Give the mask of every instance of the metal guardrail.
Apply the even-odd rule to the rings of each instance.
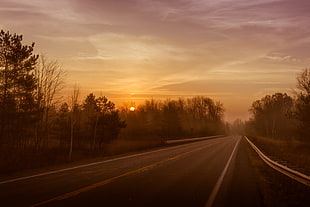
[[[218,135],[214,136],[202,137],[197,138],[193,138],[181,139],[169,140],[165,141],[165,144],[172,144],[186,142],[196,141],[208,139],[223,137],[225,135]]]
[[[283,174],[301,183],[310,187],[310,176],[306,175],[302,173],[287,167],[272,160],[260,151],[246,136],[244,136],[247,141],[256,152],[261,158],[264,162],[274,169]]]

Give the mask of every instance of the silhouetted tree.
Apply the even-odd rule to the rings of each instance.
[[[71,130],[70,129],[71,124],[70,121],[70,114],[69,105],[66,103],[62,103],[57,113],[56,118],[54,121],[54,132],[59,140],[59,148],[63,148],[67,149],[69,145],[70,141]]]
[[[30,46],[22,44],[23,35],[12,34],[1,30],[0,35],[0,115],[0,144],[4,142],[22,146],[23,148],[27,142],[27,139],[33,135],[33,125],[37,119],[35,96],[36,82],[34,74],[34,70],[38,57],[38,56],[32,54],[34,46],[34,42]]]
[[[198,135],[200,136],[204,136],[210,134],[215,134],[224,133],[224,122],[223,124],[224,109],[223,105],[219,102],[216,103],[215,104],[213,100],[207,97],[199,96],[197,96],[187,100],[189,113],[192,114],[193,118],[192,123],[194,123],[193,129],[199,130],[198,131]]]
[[[162,130],[163,136],[170,138],[177,137],[179,137],[182,133],[180,116],[182,112],[180,107],[179,106],[177,101],[168,100],[163,104],[162,113]]]
[[[115,104],[108,100],[105,96],[96,98],[94,94],[90,93],[86,98],[83,105],[83,112],[86,118],[87,116],[86,125],[91,133],[91,149],[94,150],[99,150],[99,151],[103,149],[103,144],[108,143],[112,140],[117,138],[121,128],[123,128],[126,126],[125,122],[120,119],[118,110],[115,109]]]
[[[94,150],[96,141],[98,124],[100,113],[100,109],[97,105],[96,97],[91,92],[86,98],[83,104],[83,111],[86,117],[86,126],[88,133],[86,133],[86,136],[88,136],[92,137],[91,148],[93,150]]]
[[[110,101],[105,97],[98,97],[96,100],[96,104],[99,110],[100,115],[99,118],[99,123],[100,127],[98,131],[98,144],[99,150],[101,150],[103,146],[104,143],[108,143],[112,140],[117,138],[120,129],[125,127],[126,126],[125,122],[120,120],[119,113],[117,109],[116,111],[115,104]]]
[[[70,137],[69,154],[69,160],[71,160],[72,156],[73,146],[73,142],[75,138],[74,135],[76,134],[75,132],[78,124],[80,112],[80,107],[78,103],[80,91],[78,86],[75,86],[71,98],[71,108],[70,125]]]
[[[199,96],[186,99],[179,98],[178,100],[170,100],[162,101],[153,99],[144,101],[146,102],[138,106],[136,112],[132,113],[127,110],[123,110],[122,113],[126,113],[122,116],[126,118],[128,126],[126,130],[126,137],[138,137],[142,138],[153,137],[153,139],[164,139],[199,136],[205,136],[215,134],[223,134],[225,131],[225,125],[223,122],[224,109],[222,104],[218,102],[215,103],[213,100],[207,97]]]
[[[298,91],[297,91],[296,112],[297,118],[300,122],[300,131],[303,138],[309,140],[310,138],[310,69],[304,69],[297,77],[297,87]]]
[[[139,134],[145,137],[145,133],[149,134],[150,135],[158,137],[162,136],[162,125],[161,127],[162,119],[162,109],[163,103],[160,101],[153,98],[149,100],[146,100],[144,104],[140,105],[138,108],[137,113],[133,114],[129,114],[131,115],[135,115],[137,125],[133,124],[135,125],[136,131],[140,131]],[[130,122],[128,122],[128,127],[130,127]],[[138,127],[141,129],[137,129]]]
[[[254,126],[259,134],[270,137],[288,136],[292,129],[292,124],[291,119],[293,111],[294,102],[292,98],[285,93],[276,93],[272,95],[267,95],[260,100],[255,101],[251,106],[250,111],[253,115],[252,120]]]
[[[49,120],[49,112],[51,107],[55,104],[56,100],[56,96],[60,91],[62,89],[64,73],[60,65],[55,61],[48,61],[46,57],[41,56],[40,60],[35,68],[35,76],[37,85],[36,94],[36,100],[38,108],[39,114],[39,120],[36,127],[36,145],[38,148],[43,138],[45,147],[47,148],[48,144],[49,129],[50,125]]]
[[[117,139],[121,129],[126,127],[126,122],[120,119],[119,112],[119,111],[114,109],[109,112],[105,114],[102,118],[101,122],[103,122],[103,134],[101,131],[100,143],[99,147],[102,148],[102,144],[111,142],[111,141]]]

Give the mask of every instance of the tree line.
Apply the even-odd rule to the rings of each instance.
[[[198,96],[189,99],[169,100],[162,101],[153,99],[149,100],[137,107],[136,111],[130,112],[127,106],[117,109],[114,103],[110,101],[104,96],[96,96],[92,93],[88,94],[85,98],[81,98],[79,88],[75,86],[69,100],[65,101],[61,98],[61,90],[64,85],[64,72],[60,64],[41,55],[34,54],[34,43],[27,45],[22,44],[23,36],[1,30],[0,35],[0,148],[1,155],[0,160],[0,171],[6,171],[39,166],[92,156],[104,155],[106,146],[117,138],[129,140],[156,140],[160,142],[165,140],[186,137],[203,136],[223,133],[224,129],[223,124],[224,109],[222,104],[207,97]]]
[[[310,141],[310,69],[305,69],[297,75],[297,88],[294,92],[295,96],[291,96],[286,93],[276,93],[271,95],[267,95],[260,99],[253,102],[250,111],[252,117],[246,125],[247,133],[274,138],[295,138],[307,141]]]
[[[135,111],[130,111],[128,107],[122,107],[121,112],[122,117],[126,118],[127,128],[123,131],[123,135],[133,139],[141,139],[145,138],[147,139],[156,137],[163,140],[174,139],[188,137],[198,137],[225,133],[225,125],[223,121],[224,115],[224,106],[219,102],[215,102],[211,98],[200,96],[196,96],[192,98],[173,100],[168,99],[164,101],[154,99],[146,100],[144,104],[139,105]]]

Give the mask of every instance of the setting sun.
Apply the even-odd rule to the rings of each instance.
[[[129,110],[132,112],[136,111],[135,110],[135,107],[132,106],[132,108],[131,106]]]

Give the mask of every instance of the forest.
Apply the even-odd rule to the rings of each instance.
[[[273,139],[296,139],[310,142],[310,69],[305,69],[296,76],[297,86],[293,93],[294,96],[291,96],[286,93],[275,93],[271,95],[267,95],[253,102],[249,110],[252,117],[246,124],[246,129],[248,134],[253,134],[266,137]]]
[[[224,114],[224,107],[222,103],[216,102],[210,98],[201,96],[196,96],[192,98],[173,100],[161,100],[151,99],[140,105],[132,112],[129,107],[123,106],[118,107],[105,96],[96,97],[92,92],[85,97],[81,97],[79,87],[74,87],[70,96],[70,100],[64,100],[61,96],[65,81],[63,69],[58,62],[41,55],[34,54],[35,43],[28,45],[22,44],[23,36],[1,30],[0,35],[0,150],[1,154],[0,161],[0,167],[1,173],[24,169],[51,165],[94,157],[127,152],[127,151],[162,145],[165,140],[221,134],[225,133]]]
[[[310,173],[310,106],[310,69],[303,69],[296,77],[297,82],[296,87],[291,93],[292,95],[278,92],[270,95],[266,95],[260,99],[253,102],[249,110],[251,116],[250,120],[244,122],[236,120],[234,124],[233,123],[234,129],[238,129],[242,134],[246,134],[248,138],[268,156],[275,160],[278,160],[285,163],[285,165],[306,174]]]

